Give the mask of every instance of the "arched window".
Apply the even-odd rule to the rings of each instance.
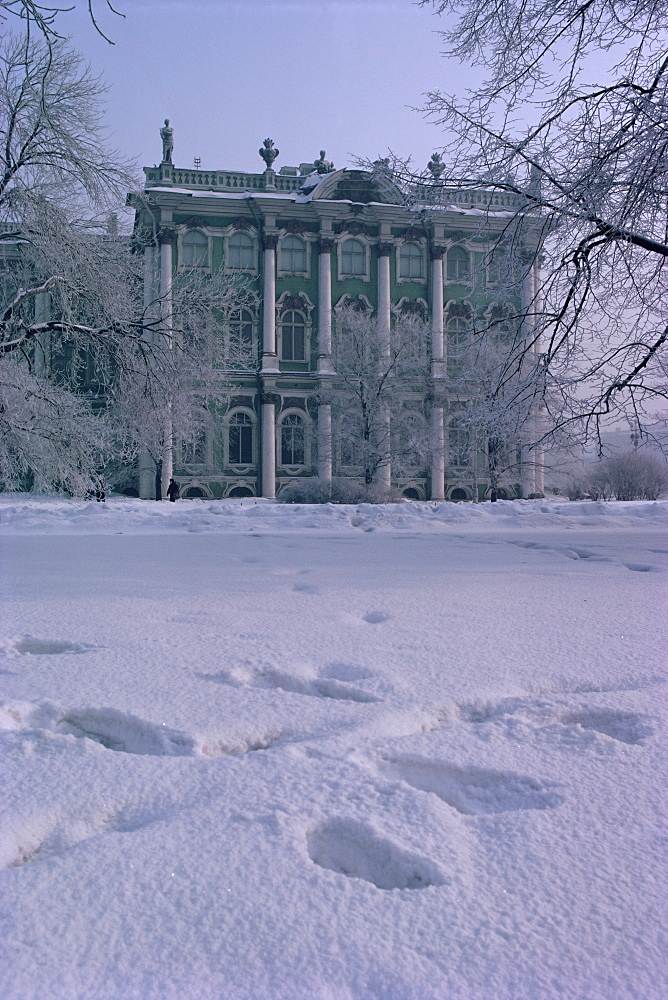
[[[190,438],[183,441],[181,447],[181,459],[184,465],[201,465],[206,463],[207,459],[207,435],[205,427],[199,427]]]
[[[363,242],[356,239],[348,239],[343,244],[341,250],[341,274],[351,276],[362,276],[366,274],[366,248]]]
[[[456,502],[467,501],[470,499],[470,495],[469,491],[461,487],[457,487],[452,490],[450,494],[450,500]]]
[[[182,254],[183,266],[191,268],[204,268],[208,267],[208,240],[204,233],[198,230],[190,230],[183,236],[182,247]]]
[[[448,436],[449,446],[449,463],[452,466],[467,467],[471,464],[471,448],[470,433],[468,428],[462,425],[458,419],[453,419],[450,424]]]
[[[423,256],[421,248],[416,243],[405,243],[400,247],[399,262],[399,275],[403,278],[423,278]]]
[[[295,413],[286,415],[282,422],[280,443],[281,447],[281,464],[285,466],[305,465],[305,428],[304,419]]]
[[[254,316],[249,308],[240,308],[230,312],[228,323],[229,345],[229,355],[247,358],[253,352],[254,340]]]
[[[459,246],[452,246],[447,253],[447,280],[452,281],[467,282],[470,277],[470,256],[467,250]]]
[[[254,423],[252,417],[244,411],[237,411],[231,415],[228,425],[228,461],[230,465],[252,465],[254,449]]]
[[[281,270],[301,273],[306,272],[306,247],[304,242],[299,237],[292,235],[288,235],[282,240],[280,249],[281,255]]]
[[[254,246],[252,238],[247,234],[243,232],[235,232],[230,237],[228,243],[228,267],[238,269],[253,269],[255,263]]]
[[[461,376],[465,366],[465,354],[470,334],[470,324],[467,318],[461,315],[452,317],[447,321],[447,365],[448,375],[455,377]]]
[[[306,361],[306,321],[303,313],[297,310],[288,310],[281,316],[281,359],[285,361]]]

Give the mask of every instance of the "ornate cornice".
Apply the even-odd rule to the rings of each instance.
[[[335,222],[333,226],[333,231],[340,234],[345,232],[355,236],[368,234],[368,228],[366,224],[355,219],[339,222]]]
[[[300,220],[293,219],[279,225],[285,232],[290,234],[301,235],[306,232],[306,227]]]

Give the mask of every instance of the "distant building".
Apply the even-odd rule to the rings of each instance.
[[[172,129],[163,135],[163,162],[146,170],[145,197],[130,196],[139,229],[156,235],[144,249],[147,273],[159,275],[160,295],[167,296],[173,276],[190,267],[209,274],[220,268],[247,276],[249,293],[244,306],[225,319],[256,358],[254,368],[234,373],[198,447],[185,449],[175,440],[172,470],[184,496],[274,496],[294,479],[337,476],[360,477],[353,455],[341,447],[337,375],[334,363],[337,313],[346,303],[366,311],[390,327],[398,315],[409,310],[429,321],[430,384],[396,384],[412,420],[423,422],[431,439],[427,462],[389,462],[378,478],[414,499],[468,499],[489,496],[490,483],[484,443],[471,441],[471,432],[458,419],[463,395],[452,351],[477,316],[505,308],[498,272],[490,253],[491,244],[521,203],[515,196],[488,189],[448,189],[448,198],[419,212],[409,205],[381,161],[374,170],[336,169],[324,157],[293,167],[272,168],[277,152],[269,139],[260,151],[266,168],[258,173],[180,168],[172,163]],[[523,453],[519,442],[502,480],[500,494],[511,498],[542,488],[536,456]],[[137,484],[141,497],[155,496],[155,469],[145,455]],[[522,294],[533,297],[538,277],[533,270]]]

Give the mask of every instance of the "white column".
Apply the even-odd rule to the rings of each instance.
[[[445,442],[444,419],[444,407],[435,404],[432,408],[432,451],[431,474],[431,500],[444,500],[445,468]]]
[[[318,370],[324,372],[330,372],[332,368],[331,354],[332,350],[331,273],[331,251],[333,247],[333,240],[321,238],[319,242],[318,293]]]
[[[325,480],[331,480],[332,476],[332,426],[331,405],[328,401],[318,403],[318,478]]]
[[[144,320],[152,319],[156,292],[156,249],[152,246],[146,246],[144,250],[144,290],[143,294]],[[139,497],[146,499],[155,499],[155,477],[156,471],[155,462],[149,452],[148,448],[142,445],[139,454]],[[147,340],[153,340],[153,335],[146,332],[145,336]]]
[[[266,498],[274,498],[276,494],[276,433],[275,410],[275,396],[271,393],[263,393],[261,397],[261,433],[262,467],[262,496]]]
[[[163,229],[160,238],[160,298],[162,323],[160,335],[163,341],[163,346],[171,351],[173,334],[172,323],[172,244],[173,234],[171,229]],[[162,496],[165,500],[169,481],[173,474],[173,438],[172,415],[172,401],[169,397],[166,401],[163,425],[163,442],[161,484]]]
[[[445,361],[446,355],[444,332],[444,321],[443,317],[444,305],[443,247],[434,247],[432,252],[431,289],[432,352],[432,360],[437,361]]]
[[[276,257],[277,235],[269,233],[263,237],[263,331],[262,370],[275,372],[278,368],[278,362],[276,350],[276,312],[275,303],[276,281]]]
[[[378,254],[378,329],[380,344],[380,365],[382,369],[389,361],[391,353],[390,335],[390,309],[391,305],[390,284],[390,258],[392,243],[379,243],[377,248]],[[380,439],[379,444],[382,451],[382,458],[377,477],[379,484],[389,490],[391,483],[391,422],[389,404],[384,402],[381,407],[379,434]]]
[[[432,386],[435,402],[432,408],[432,450],[431,473],[431,499],[442,500],[445,494],[445,458],[446,446],[444,424],[444,408],[441,402],[443,381],[446,373],[445,368],[444,308],[443,279],[443,247],[435,246],[432,251],[431,274],[431,319],[432,341]]]
[[[331,291],[331,253],[335,243],[331,239],[322,236],[319,240],[318,289],[318,371],[325,376],[333,371],[332,356],[332,314]],[[318,422],[317,435],[318,457],[318,478],[329,481],[332,477],[332,424],[331,405],[328,394],[318,402]],[[321,383],[321,394],[328,383],[328,379]]]

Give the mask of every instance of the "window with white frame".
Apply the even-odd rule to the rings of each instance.
[[[306,361],[306,320],[303,313],[298,310],[286,310],[281,317],[280,333],[281,339],[281,361]]]
[[[460,246],[452,246],[447,250],[446,268],[447,281],[468,282],[470,278],[470,255],[468,251]]]
[[[366,256],[367,252],[365,244],[359,240],[350,238],[341,245],[341,274],[347,276],[366,276]]]
[[[183,235],[182,246],[182,262],[184,267],[193,268],[207,268],[209,264],[208,239],[205,234],[198,230],[190,230]]]
[[[228,267],[235,269],[241,269],[252,270],[255,266],[255,251],[253,239],[247,233],[238,231],[233,233],[229,238],[228,243]]]
[[[300,273],[306,272],[307,266],[306,245],[303,240],[296,236],[292,235],[288,235],[281,240],[280,253],[280,270],[289,272]]]
[[[305,464],[306,452],[306,425],[303,417],[295,413],[289,413],[281,421],[280,444],[281,465],[286,466],[300,466]]]
[[[414,243],[405,243],[400,247],[399,258],[399,274],[400,278],[411,278],[420,279],[424,277],[423,254],[421,247]]]
[[[459,419],[455,418],[450,423],[448,431],[449,459],[450,466],[468,467],[471,463],[471,438],[469,429],[463,425]]]
[[[232,413],[228,422],[228,464],[233,465],[240,465],[247,466],[253,464],[254,446],[254,422],[251,415],[241,409]]]
[[[465,366],[465,356],[471,332],[470,322],[467,317],[461,315],[448,318],[446,333],[447,339],[447,372],[452,377],[457,377],[461,375]]]

